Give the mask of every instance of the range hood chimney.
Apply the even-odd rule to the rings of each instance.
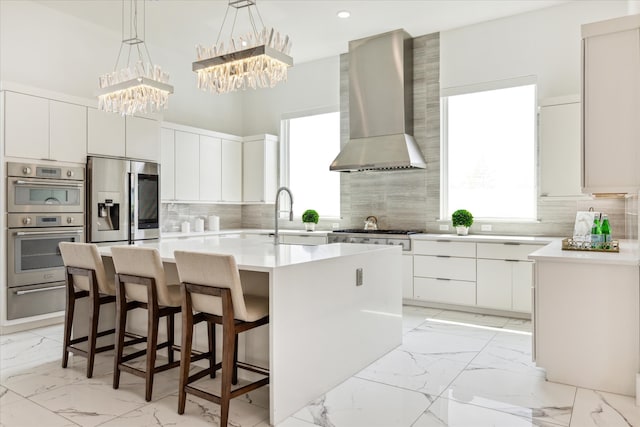
[[[401,29],[378,35],[349,42],[349,114],[350,138],[330,166],[331,171],[350,172],[372,170],[388,170],[426,168],[426,163],[413,136],[413,60],[412,56],[413,40],[408,33]]]

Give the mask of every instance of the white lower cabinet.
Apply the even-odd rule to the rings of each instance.
[[[476,286],[475,282],[453,280],[442,278],[432,278],[414,277],[414,297],[419,300],[424,300],[450,304],[469,305],[474,305],[476,301]]]
[[[504,310],[531,313],[531,290],[533,282],[533,263],[527,259],[528,254],[540,248],[540,245],[515,244],[511,243],[477,243],[478,254],[477,267],[477,305],[483,307]]]
[[[280,241],[285,244],[310,245],[321,245],[327,243],[327,236],[311,235],[306,235],[302,234],[298,235],[288,234],[284,234],[280,236]]]
[[[414,241],[414,250],[413,266],[414,276],[414,299],[460,305],[476,305],[476,243],[443,241]]]
[[[413,265],[413,256],[411,253],[403,254],[402,259],[402,281],[403,299],[410,299],[414,298],[414,288]]]

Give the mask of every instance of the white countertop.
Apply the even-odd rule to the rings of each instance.
[[[234,255],[239,268],[244,270],[263,271],[270,271],[277,268],[303,263],[320,261],[328,259],[370,252],[389,251],[401,251],[400,246],[343,244],[339,243],[311,246],[283,244],[274,245],[271,237],[245,236],[237,238],[213,236],[205,237],[196,237],[188,239],[172,239],[156,242],[135,244],[136,246],[157,248],[164,262],[174,262],[174,250],[181,250],[229,254]],[[102,255],[110,256],[110,246],[104,246],[98,248]]]
[[[538,244],[545,245],[557,240],[561,242],[561,238],[544,236],[526,236],[504,235],[488,235],[472,234],[465,236],[460,236],[456,234],[432,234],[426,233],[424,234],[416,234],[410,235],[411,239],[416,240],[424,240],[435,241],[440,240],[484,243],[500,243],[509,242],[525,244]]]
[[[207,236],[215,236],[233,234],[255,234],[268,235],[274,233],[274,229],[222,229],[224,230],[212,231],[207,230],[200,232],[192,231],[188,233],[176,232],[161,232],[161,239],[183,238]],[[284,235],[303,235],[326,236],[332,232],[325,230],[323,231],[315,231],[311,232],[301,229],[297,230],[291,229],[279,229],[279,234]]]
[[[543,261],[562,262],[587,263],[598,264],[635,265],[640,265],[640,257],[639,242],[636,240],[619,240],[620,250],[618,253],[612,253],[592,251],[584,251],[562,250],[561,240],[557,240],[546,246],[533,252],[529,256],[530,259]]]

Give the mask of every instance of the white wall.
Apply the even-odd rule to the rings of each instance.
[[[336,107],[336,111],[339,111],[340,95],[339,91],[340,71],[340,65],[339,56],[313,61],[295,65],[288,70],[288,81],[270,89],[248,90],[244,93],[243,103],[245,120],[244,125],[245,135],[263,133],[280,134],[280,121],[283,115],[331,107]]]
[[[580,93],[580,76],[581,24],[627,15],[627,1],[608,0],[571,2],[558,6],[443,32],[440,36],[441,48],[441,89],[531,75],[538,76],[538,99]]]
[[[93,100],[98,86],[98,76],[112,70],[116,60],[122,34],[107,30],[37,3],[25,0],[0,0],[0,81],[12,82]],[[155,48],[150,41],[148,48],[154,62],[170,73],[170,83],[175,87],[169,101],[169,108],[164,115],[165,120],[232,134],[243,135],[242,94],[213,95],[197,89],[195,74],[191,70],[191,64],[195,56],[195,48],[192,57]],[[114,7],[120,7],[120,2],[114,1]]]

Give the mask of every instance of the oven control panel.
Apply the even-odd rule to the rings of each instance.
[[[13,177],[35,178],[50,179],[77,181],[83,181],[85,176],[83,167],[64,166],[37,164],[31,164],[8,162],[7,165],[7,175]]]
[[[10,214],[8,216],[8,228],[25,228],[48,227],[57,227],[72,226],[76,227],[84,225],[84,214],[80,213],[41,214],[36,213],[30,214]]]

